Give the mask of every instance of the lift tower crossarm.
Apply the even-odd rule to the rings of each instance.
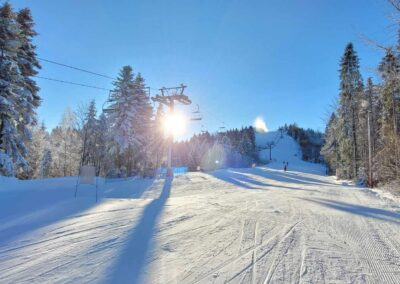
[[[173,114],[175,103],[176,102],[186,105],[190,105],[192,102],[188,96],[184,95],[184,90],[186,86],[182,84],[178,87],[174,87],[166,88],[164,87],[160,89],[161,95],[157,95],[151,98],[153,101],[165,105],[169,108],[169,112]],[[168,142],[169,146],[168,153],[168,164],[167,175],[172,177],[173,173],[172,168],[171,162],[172,164],[172,153],[173,137],[172,133],[169,133]],[[170,95],[164,95],[170,90],[175,90],[174,94]]]

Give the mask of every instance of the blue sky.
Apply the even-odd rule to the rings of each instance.
[[[188,85],[187,93],[199,107],[205,118],[200,122],[190,124],[189,134],[200,130],[201,125],[211,131],[217,130],[224,123],[227,128],[250,125],[257,116],[263,116],[269,128],[274,129],[286,123],[297,122],[300,126],[323,130],[325,117],[330,105],[338,93],[338,78],[339,60],[346,44],[352,40],[359,55],[363,77],[376,76],[376,67],[383,54],[361,40],[364,35],[383,44],[393,44],[398,29],[391,18],[394,12],[384,0],[287,0],[242,1],[236,0],[182,1],[157,1],[43,0],[29,1],[19,0],[10,2],[16,8],[29,7],[32,11],[39,35],[35,41],[39,57],[87,69],[114,77],[123,65],[131,65],[136,72],[141,72],[150,87],[157,89],[163,86]],[[43,103],[38,111],[39,117],[50,128],[57,125],[66,106],[74,108],[95,99],[99,108],[107,98],[107,92],[38,79]],[[110,80],[70,70],[43,62],[39,75],[107,88],[112,88]]]

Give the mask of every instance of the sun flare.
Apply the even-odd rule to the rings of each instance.
[[[178,136],[183,134],[186,127],[186,122],[185,118],[182,113],[175,111],[172,113],[170,113],[165,116],[164,123],[163,122],[164,134],[167,136],[171,134],[172,134],[175,139]]]

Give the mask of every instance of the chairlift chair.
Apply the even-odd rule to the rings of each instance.
[[[201,121],[202,119],[201,112],[200,114],[200,109],[198,104],[196,104],[196,110],[194,111],[192,111],[193,116],[189,119],[192,121]]]
[[[201,133],[205,133],[208,131],[204,130],[204,125],[201,125]]]
[[[103,113],[110,113],[114,111],[116,109],[111,106],[116,102],[116,101],[112,94],[113,92],[114,91],[110,91],[108,97],[107,101],[104,102],[102,108]]]

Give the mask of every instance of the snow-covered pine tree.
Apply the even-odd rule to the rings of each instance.
[[[359,69],[359,60],[351,42],[346,47],[340,63],[340,95],[338,115],[338,142],[340,157],[340,163],[338,175],[343,178],[347,178],[354,179],[358,177],[359,157],[358,141],[356,140],[359,138],[358,129],[359,122],[357,117],[360,104],[360,100],[363,90],[362,78]]]
[[[359,140],[358,138],[359,146],[359,154],[360,162],[359,177],[363,176],[366,181],[369,169],[369,143],[371,143],[371,158],[373,158],[375,151],[375,147],[377,139],[376,133],[377,125],[376,121],[377,105],[378,107],[377,101],[376,90],[371,78],[368,78],[367,83],[362,98],[362,102],[359,107],[358,120],[359,124],[358,126]],[[369,142],[369,135],[371,136]]]
[[[121,71],[115,82],[114,81],[113,104],[109,107],[113,110],[109,115],[110,126],[113,133],[113,136],[119,147],[118,152],[120,154],[131,147],[137,147],[141,145],[141,142],[136,135],[135,131],[137,122],[137,101],[135,95],[135,88],[134,75],[131,66],[124,66]]]
[[[190,139],[190,143],[188,156],[189,164],[189,168],[193,170],[197,170],[199,168],[197,167],[203,168],[202,161],[202,160],[204,156],[210,148],[211,146],[210,139],[210,133],[206,132],[199,135],[195,135]]]
[[[98,130],[99,125],[96,117],[97,113],[95,102],[96,101],[92,100],[89,105],[85,114],[84,123],[83,127],[81,131],[82,141],[82,146],[81,165],[95,165],[97,160],[97,140],[99,135]]]
[[[389,49],[386,54],[379,66],[379,70],[384,82],[383,82],[380,94],[380,98],[382,102],[382,112],[380,117],[382,125],[382,133],[383,137],[391,132],[398,133],[398,120],[397,116],[399,112],[400,88],[400,82],[399,78],[400,72],[400,63],[391,49]]]
[[[19,132],[25,136],[24,139],[29,141],[30,137],[29,126],[37,124],[35,110],[40,104],[41,99],[38,94],[39,88],[36,83],[31,77],[37,75],[38,71],[41,67],[37,59],[36,50],[35,52],[36,47],[32,41],[37,34],[34,28],[34,23],[29,8],[24,8],[17,13],[16,17],[20,30],[19,34],[21,43],[17,53],[19,69],[24,81],[21,82],[23,90],[20,95],[21,118],[18,123]]]
[[[138,138],[143,143],[148,144],[152,131],[151,127],[151,123],[153,116],[153,109],[151,104],[149,95],[147,93],[144,79],[139,72],[135,78],[135,90],[134,94],[137,102],[138,122],[136,126],[136,130]]]
[[[80,137],[76,128],[76,117],[70,108],[67,108],[62,117],[60,124],[52,132],[50,138],[52,149],[53,159],[52,176],[69,176],[78,174],[80,163],[81,144]]]
[[[32,96],[32,106],[37,107],[40,105],[41,99],[38,94],[39,88],[36,83],[30,77],[37,75],[38,71],[41,67],[37,59],[36,51],[36,47],[32,41],[37,34],[34,28],[34,22],[29,9],[28,8],[24,8],[17,13],[17,21],[20,27],[21,31],[20,35],[22,43],[18,51],[18,63],[20,67],[21,73],[24,78],[25,87],[31,92]]]
[[[337,174],[336,172],[338,167],[339,157],[337,137],[337,129],[338,125],[337,118],[336,114],[333,112],[330,117],[325,130],[325,143],[321,150],[321,152],[324,157],[325,161],[328,165],[329,167],[329,171]]]
[[[151,164],[151,150],[152,128],[153,110],[148,93],[146,92],[146,88],[144,79],[139,72],[135,78],[134,85],[134,95],[137,103],[136,105],[137,113],[136,118],[136,122],[134,126],[136,136],[141,145],[137,150],[140,154],[141,158],[139,159],[141,160],[140,171],[146,170]]]
[[[108,151],[109,133],[108,124],[106,116],[103,112],[99,117],[97,124],[96,143],[96,154],[95,159],[96,175],[106,175],[106,169],[109,169],[111,164],[107,155]]]
[[[44,123],[40,127],[34,126],[32,133],[32,140],[27,144],[28,146],[29,154],[27,158],[31,169],[29,176],[31,178],[37,178],[41,176],[41,161],[44,155],[45,149],[49,147],[49,136],[46,130]]]
[[[50,171],[52,163],[52,154],[50,149],[45,147],[42,158],[40,162],[40,177],[42,178],[46,178],[50,176]]]
[[[242,130],[240,133],[241,134],[240,137],[238,150],[240,154],[244,157],[253,158],[253,147],[252,142],[250,138],[245,131]]]
[[[400,178],[400,155],[398,118],[400,114],[400,82],[399,78],[400,72],[400,64],[398,59],[391,48],[389,49],[379,66],[379,70],[382,77],[383,81],[379,94],[379,98],[381,103],[381,110],[379,118],[380,130],[380,144],[376,159],[379,176],[381,181],[388,181],[398,179]]]
[[[18,52],[21,45],[20,34],[20,30],[18,24],[15,19],[15,15],[9,3],[7,2],[0,7],[0,174],[5,175],[15,175],[14,164],[26,170],[29,169],[28,164],[25,158],[27,150],[23,140],[24,137],[18,133],[18,124],[24,113],[20,113],[23,103],[29,103],[21,98],[23,96],[28,95],[27,91],[22,88],[23,77],[19,69],[18,62]]]

